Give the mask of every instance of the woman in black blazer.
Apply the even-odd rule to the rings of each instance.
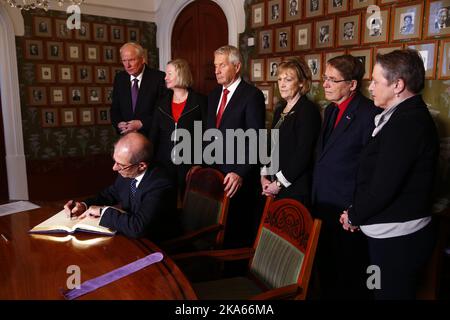
[[[193,91],[190,87],[194,81],[187,61],[180,59],[169,61],[166,68],[166,74],[165,81],[169,92],[157,102],[155,112],[153,124],[150,133],[150,139],[154,143],[155,157],[156,162],[165,168],[176,186],[180,197],[184,192],[186,175],[189,170],[194,164],[194,125],[199,126],[203,130],[206,117],[207,107],[206,97]],[[190,156],[183,152],[179,152],[174,149],[175,145],[182,147],[185,132],[190,134]]]
[[[310,203],[314,148],[320,131],[321,119],[318,107],[306,97],[311,85],[311,71],[305,62],[300,59],[294,58],[281,63],[278,67],[278,85],[283,101],[278,104],[274,113],[272,128],[278,130],[278,142],[273,139],[270,166],[265,166],[261,171],[261,183],[264,195],[279,198],[292,198],[298,200],[308,207]],[[278,169],[277,164],[275,157],[278,157]]]
[[[371,139],[362,151],[357,178],[355,195],[353,205],[341,215],[340,221],[346,230],[356,231],[358,226],[368,238],[370,259],[376,273],[373,279],[380,279],[372,282],[376,299],[414,299],[420,274],[431,255],[434,242],[434,233],[431,221],[432,192],[439,147],[439,141],[436,127],[424,101],[419,93],[424,87],[424,76],[425,72],[423,62],[417,51],[407,49],[394,51],[384,55],[378,54],[373,71],[373,78],[369,88],[376,106],[385,110],[375,117],[375,127]]]

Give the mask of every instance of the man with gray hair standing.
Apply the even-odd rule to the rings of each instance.
[[[145,64],[144,49],[139,44],[133,43],[126,43],[120,49],[120,55],[125,71],[119,72],[115,77],[112,97],[111,118],[113,126],[119,134],[137,131],[145,135],[148,135],[152,120],[155,104],[158,99],[164,95],[165,89],[164,73],[158,70],[152,69]]]
[[[208,99],[207,129],[216,128],[221,131],[222,137],[226,137],[226,129],[241,129],[245,132],[249,129],[259,130],[265,127],[265,102],[263,93],[258,89],[244,81],[240,76],[242,65],[242,58],[239,50],[235,47],[227,45],[215,50],[214,57],[215,74],[219,86],[209,94]],[[224,243],[225,247],[231,248],[252,245],[259,222],[260,211],[257,204],[260,198],[259,185],[259,165],[250,163],[249,158],[249,142],[246,140],[245,150],[239,150],[234,146],[234,157],[231,163],[226,159],[226,145],[232,141],[223,141],[223,164],[217,163],[212,166],[225,174],[224,189],[227,195],[231,198]],[[237,164],[238,155],[245,154],[245,164]]]

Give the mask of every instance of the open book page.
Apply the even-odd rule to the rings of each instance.
[[[97,218],[87,217],[81,220],[75,219],[70,219],[65,211],[62,210],[56,214],[43,222],[39,224],[29,231],[32,233],[50,233],[63,232],[72,233],[77,230],[110,235],[112,235],[116,232],[105,227],[100,226],[99,223],[100,219]]]

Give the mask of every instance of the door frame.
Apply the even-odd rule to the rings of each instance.
[[[15,37],[13,22],[5,9],[4,4],[0,2],[0,43],[2,43],[0,55],[0,79],[2,106],[5,146],[7,175],[9,198],[11,200],[29,200],[27,180],[26,161],[24,150],[24,146],[22,126],[21,104],[20,102],[18,74]]]
[[[173,2],[171,1],[163,1],[159,11],[157,25],[158,29],[157,36],[157,44],[159,48],[159,67],[161,70],[165,70],[166,63],[171,59],[171,43],[173,27],[178,16],[184,8],[195,0],[177,0]],[[228,32],[229,44],[238,47],[238,34],[245,31],[245,23],[244,0],[210,0],[219,5],[226,17],[228,26]]]

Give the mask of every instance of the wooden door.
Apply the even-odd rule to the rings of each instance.
[[[1,91],[0,93],[0,203],[4,203],[5,202],[9,199],[8,192],[8,188],[7,173],[5,157],[6,156],[5,145],[4,135],[3,118],[2,114],[1,95]]]
[[[214,72],[214,51],[221,46],[228,44],[228,29],[226,17],[220,7],[214,2],[207,0],[196,0],[183,9],[177,18],[172,33],[171,45],[172,47],[172,59],[179,58],[183,58],[188,61],[192,71],[194,79],[194,90],[207,95],[217,84]]]

